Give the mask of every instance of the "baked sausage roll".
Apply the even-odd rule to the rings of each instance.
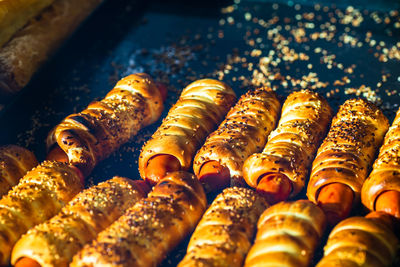
[[[13,145],[9,145],[0,147],[0,197],[7,193],[12,187],[17,184],[20,179],[30,170],[34,167],[38,165],[37,159],[34,154],[30,151],[26,149],[19,146]]]
[[[215,267],[220,266],[239,267],[243,265],[244,259],[250,247],[255,232],[255,228],[258,218],[268,205],[264,199],[256,194],[252,189],[233,187],[224,189],[224,191],[218,195],[202,217],[191,238],[187,250],[187,254],[178,265],[179,267],[190,266],[211,266]]]
[[[79,168],[86,177],[89,174],[98,162],[104,159],[135,135],[140,129],[154,122],[160,117],[163,107],[163,101],[161,93],[156,84],[149,75],[142,73],[130,75],[124,78],[117,83],[113,90],[110,91],[103,100],[93,102],[83,111],[79,113],[70,115],[66,118],[51,131],[47,139],[47,146],[50,150],[56,145],[64,151],[68,158],[69,163]]]
[[[377,199],[383,192],[391,191],[400,192],[400,108],[392,124],[385,136],[384,142],[380,150],[378,157],[374,163],[372,171],[364,183],[362,188],[361,195],[362,202],[369,210],[376,210]],[[392,201],[391,205],[399,205],[398,201]],[[394,207],[394,209],[398,211],[400,207]],[[398,218],[400,214],[391,214],[397,216]]]
[[[155,186],[146,199],[141,200],[109,227],[102,231],[92,243],[85,246],[73,259],[71,266],[138,266],[142,267],[155,266],[161,262],[169,251],[173,249],[182,239],[192,231],[200,219],[206,207],[206,196],[200,183],[194,175],[183,171],[179,172],[171,172]]]
[[[275,93],[269,88],[263,87],[248,92],[240,98],[238,102],[229,112],[225,119],[221,124],[218,129],[208,136],[205,143],[196,154],[193,163],[193,170],[196,175],[204,185],[207,191],[211,191],[229,186],[242,185],[244,184],[242,170],[244,161],[252,154],[261,151],[265,145],[269,134],[275,127],[277,122],[281,107],[280,103]],[[205,164],[215,162],[223,167],[228,169],[229,174],[226,178],[221,175],[213,175],[214,172],[204,171]],[[209,179],[218,180],[213,181]]]
[[[320,143],[326,132],[332,116],[332,111],[327,101],[322,97],[316,93],[308,90],[302,90],[290,94],[283,105],[281,117],[277,127],[268,137],[268,141],[262,153],[253,154],[245,162],[243,168],[244,180],[252,187],[265,192],[268,200],[273,203],[287,199],[289,197],[293,197],[301,191],[305,184],[308,173],[308,169],[311,164]],[[279,183],[281,179],[290,179],[287,192],[270,192],[271,183]]]
[[[11,251],[12,248],[20,236],[36,225],[43,222],[58,213],[65,204],[71,200],[82,188],[82,184],[79,176],[77,172],[66,164],[57,162],[45,161],[40,165],[31,170],[21,179],[19,183],[10,190],[0,201],[0,265],[5,265],[9,263]]]
[[[139,169],[141,177],[153,184],[157,183],[168,171],[187,170],[191,167],[192,161],[196,151],[205,140],[208,134],[216,128],[236,100],[235,93],[229,86],[222,82],[211,79],[202,79],[194,82],[187,86],[182,92],[177,102],[169,111],[167,116],[148,142],[143,147],[139,159]],[[166,160],[161,163],[157,160],[166,155],[170,156]],[[176,165],[173,169],[170,165]]]
[[[267,209],[261,216],[258,222],[256,239],[247,256],[245,262],[245,267],[256,266],[269,266],[304,267],[309,266],[312,260],[314,252],[323,234],[326,223],[325,215],[321,209],[310,201],[304,200],[299,200],[294,202],[281,202]]]
[[[42,266],[68,266],[73,257],[84,245],[92,240],[103,230],[116,220],[130,207],[135,203],[146,196],[146,189],[141,184],[145,181],[135,181],[120,177],[114,177],[114,178],[85,190],[77,195],[63,208],[59,214],[47,221],[31,229],[24,235],[18,241],[13,248],[11,262],[14,266],[21,258],[28,258],[36,262]]]
[[[399,247],[399,241],[387,222],[382,216],[391,216],[387,214],[382,214],[379,218],[351,217],[339,223],[332,231],[329,236],[327,243],[324,248],[324,255],[316,267],[380,267],[391,266]]]
[[[359,200],[362,185],[368,173],[374,159],[375,154],[381,143],[388,128],[388,120],[381,111],[376,106],[369,102],[361,99],[351,99],[341,105],[337,114],[333,120],[329,133],[318,150],[317,155],[313,163],[309,182],[307,190],[307,195],[310,200],[317,204],[320,191],[324,186],[333,183],[338,183],[346,185],[352,190],[356,200]]]

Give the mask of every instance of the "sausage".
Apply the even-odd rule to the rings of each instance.
[[[384,211],[389,213],[398,218],[400,218],[400,152],[399,148],[400,144],[400,109],[399,109],[391,126],[386,134],[378,156],[373,165],[373,169],[363,185],[361,192],[361,199],[363,204],[369,209],[373,211]]]
[[[0,147],[0,197],[6,194],[13,186],[17,184],[22,177],[30,170],[39,164],[34,154],[30,151],[26,149],[19,146],[13,145],[7,145]]]
[[[352,207],[359,203],[362,184],[366,178],[373,161],[375,154],[382,142],[385,134],[388,128],[388,121],[380,109],[368,101],[360,99],[350,99],[340,106],[339,110],[332,122],[332,124],[327,136],[320,147],[314,160],[307,190],[307,195],[310,200],[319,205],[328,213],[329,223],[333,225],[348,216]]]
[[[226,84],[220,81],[209,79],[202,79],[189,84],[182,92],[177,102],[172,107],[161,125],[157,130],[142,148],[139,158],[139,169],[141,177],[153,185],[157,183],[170,170],[187,170],[191,167],[193,158],[196,151],[205,140],[207,136],[221,121],[236,100],[235,92]],[[159,168],[155,163],[160,163]]]
[[[99,234],[93,242],[85,246],[78,254],[73,257],[71,267],[82,266],[138,266],[142,267],[158,265],[168,253],[192,231],[200,219],[207,205],[205,193],[199,181],[194,175],[184,171],[168,173],[160,182],[156,184],[146,199],[141,200],[126,211],[124,215]]]
[[[262,212],[268,207],[268,203],[261,197],[251,189],[235,187],[231,187],[223,190],[216,198],[204,214],[191,237],[186,254],[182,261],[178,265],[178,267],[191,266],[211,266],[215,267],[219,266],[240,267],[243,265],[244,259],[251,245],[256,226],[257,221]]]
[[[47,221],[31,229],[17,241],[12,252],[11,263],[16,265],[31,266],[37,265],[44,266],[68,266],[74,255],[87,243],[93,240],[97,235],[100,232],[110,225],[122,215],[125,211],[147,195],[149,188],[142,180],[136,181],[120,177],[115,177],[83,191],[75,196],[58,214]]]
[[[79,168],[85,177],[88,175],[97,163],[107,157],[124,143],[128,141],[142,128],[156,121],[160,116],[163,109],[163,94],[164,89],[159,89],[156,84],[149,75],[142,73],[130,75],[120,80],[112,90],[100,101],[92,102],[86,109],[79,113],[69,115],[50,132],[47,139],[47,146],[49,150],[48,157],[50,159],[65,161],[67,157],[70,164]],[[65,156],[60,150],[64,151]]]
[[[351,217],[342,221],[335,226],[329,235],[328,240],[324,248],[324,255],[316,267],[323,267],[338,266],[345,267],[362,266],[367,267],[386,266],[390,266],[396,255],[399,244],[399,241],[394,234],[392,230],[392,220],[388,214],[374,212],[364,217]]]
[[[326,224],[326,219],[323,212],[318,206],[307,200],[299,200],[292,202],[281,202],[270,207],[263,212],[258,221],[257,226],[257,234],[253,245],[247,255],[244,267],[266,266],[306,267],[310,265],[314,253],[323,235]]]
[[[0,265],[7,265],[10,259],[11,249],[19,238],[32,227],[45,221],[58,213],[76,194],[80,192],[83,186],[77,172],[64,163],[49,161],[45,161],[34,168],[25,175],[16,186],[13,187],[0,201]]]
[[[321,96],[314,92],[307,90],[303,90],[293,93],[288,96],[282,108],[282,112],[280,120],[276,129],[269,135],[267,144],[262,152],[251,155],[245,162],[243,168],[244,178],[248,185],[263,193],[272,203],[295,196],[301,191],[305,184],[308,173],[308,169],[311,164],[318,147],[328,128],[332,115],[332,111],[327,101]]]
[[[207,192],[222,189],[229,186],[241,186],[245,185],[242,171],[244,161],[253,153],[261,152],[267,140],[268,135],[276,126],[281,106],[276,94],[269,87],[261,87],[253,90],[250,90],[240,98],[238,102],[229,112],[225,119],[220,125],[217,130],[210,134],[204,144],[196,154],[193,163],[193,170],[204,186]]]

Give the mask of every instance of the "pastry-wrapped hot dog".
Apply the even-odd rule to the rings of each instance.
[[[399,109],[391,126],[385,136],[384,142],[380,150],[378,157],[374,163],[372,171],[364,183],[362,188],[361,195],[362,203],[371,210],[379,210],[387,212],[400,219],[400,109]]]
[[[262,153],[256,153],[249,157],[245,162],[243,168],[243,173],[247,184],[264,194],[269,203],[275,203],[297,195],[304,186],[308,173],[308,169],[312,161],[320,143],[326,132],[331,119],[332,113],[331,109],[327,101],[322,97],[316,93],[306,90],[302,90],[289,95],[282,108],[282,114],[277,128],[269,135],[267,143]]]
[[[324,256],[316,267],[381,267],[390,266],[395,257],[399,247],[399,241],[396,237],[392,229],[390,214],[372,212],[365,217],[351,217],[337,224],[330,234],[327,243],[324,248]]]
[[[37,159],[34,154],[30,151],[24,148],[14,145],[9,145],[0,147],[0,197],[7,193],[11,188],[12,186],[16,185],[21,178],[30,170],[34,167],[38,165]]]
[[[66,161],[80,169],[86,177],[97,163],[105,158],[136,134],[142,128],[156,121],[161,114],[163,107],[162,93],[150,76],[146,74],[140,73],[130,75],[124,78],[117,83],[113,90],[110,91],[103,100],[92,102],[86,109],[79,113],[70,115],[66,118],[51,131],[47,139],[47,146],[50,150],[48,159],[54,159],[58,160],[59,155],[64,156]]]
[[[0,265],[5,265],[9,263],[11,250],[17,240],[29,229],[38,224],[43,222],[58,213],[65,204],[73,198],[83,187],[78,172],[66,164],[57,162],[45,161],[40,165],[31,170],[21,179],[19,183],[10,190],[0,201]]]
[[[68,266],[74,255],[87,243],[94,239],[98,234],[121,216],[129,207],[133,206],[136,202],[145,197],[149,188],[143,180],[135,181],[120,177],[114,177],[114,178],[85,190],[77,195],[62,209],[60,213],[53,217],[49,220],[29,230],[15,245],[12,253],[11,264],[19,266],[18,261],[22,259],[26,262],[28,259],[42,266]]]
[[[384,115],[376,106],[371,103],[361,99],[351,99],[341,105],[337,114],[333,120],[329,133],[318,150],[317,155],[313,163],[309,182],[307,190],[307,196],[312,201],[319,204],[328,216],[328,221],[333,224],[348,216],[353,204],[359,201],[361,188],[372,164],[376,152],[379,147],[388,128],[388,120]]]
[[[183,171],[179,172],[171,172],[157,184],[149,194],[147,198],[140,201],[130,209],[109,227],[102,231],[92,243],[85,246],[73,259],[71,266],[138,266],[142,267],[155,266],[161,262],[168,252],[174,248],[182,239],[192,231],[200,219],[206,207],[206,196],[200,183],[194,175]]]
[[[178,267],[191,266],[211,266],[215,267],[220,266],[238,267],[242,266],[245,257],[250,247],[258,218],[268,205],[264,199],[256,194],[253,190],[244,188],[233,187],[225,189],[221,194],[219,194],[207,210],[196,228],[191,238],[187,249],[187,253],[183,260],[179,263]]]
[[[194,82],[187,86],[182,92],[178,101],[171,109],[161,125],[153,135],[149,141],[143,146],[139,159],[139,169],[141,177],[153,184],[157,183],[167,172],[182,170],[187,170],[191,167],[192,161],[196,151],[204,141],[209,133],[216,128],[235,101],[236,97],[234,92],[229,86],[222,82],[211,79],[203,79]]]
[[[193,169],[196,175],[204,185],[207,191],[211,191],[233,185],[239,185],[243,184],[243,178],[242,169],[244,161],[252,154],[261,151],[265,145],[269,133],[275,128],[280,110],[281,106],[275,93],[269,88],[264,87],[252,90],[243,95],[235,106],[231,109],[226,117],[217,130],[212,133],[207,139],[205,143],[197,153],[193,162]]]
[[[267,209],[261,216],[258,222],[256,239],[247,256],[244,267],[265,266],[306,267],[310,265],[315,250],[323,234],[326,223],[326,219],[322,210],[317,206],[311,202],[306,200],[300,200],[293,202],[281,202]]]

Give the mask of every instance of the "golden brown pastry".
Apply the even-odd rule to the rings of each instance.
[[[0,197],[7,193],[12,187],[17,184],[20,179],[30,170],[34,167],[38,165],[37,159],[34,154],[30,151],[26,149],[19,146],[13,145],[8,145],[0,147]]]
[[[43,266],[68,266],[73,257],[84,245],[92,240],[103,230],[116,220],[130,207],[135,203],[146,196],[146,189],[142,185],[143,181],[135,181],[120,177],[114,177],[113,179],[103,182],[84,191],[75,196],[58,214],[47,221],[31,229],[16,243],[12,252],[11,262],[14,266],[21,258],[28,258]]]
[[[9,95],[17,92],[27,84],[33,75],[45,61],[49,59],[61,45],[75,30],[82,22],[103,0],[29,0],[1,0],[1,4],[12,6],[11,11],[3,9],[0,4],[0,14],[7,14],[6,17],[13,16],[18,13],[19,22],[17,25],[10,21],[6,23],[13,26],[9,28],[15,30],[23,25],[30,20],[28,24],[17,32],[0,50],[0,94]],[[25,8],[29,1],[29,8],[22,12],[19,7],[24,2]],[[54,3],[45,9],[39,14],[34,12],[50,4]],[[35,19],[30,19],[36,15]]]
[[[261,216],[258,222],[256,239],[247,256],[244,267],[267,266],[304,267],[309,266],[313,257],[314,252],[324,232],[326,221],[323,211],[317,206],[311,202],[306,200],[300,200],[293,202],[281,202],[267,209]]]
[[[36,16],[46,7],[50,5],[55,0],[2,0],[0,3],[0,48],[10,39],[12,35],[26,24],[30,20]]]
[[[313,163],[307,191],[308,198],[315,203],[319,203],[326,214],[330,223],[333,224],[348,216],[353,203],[357,203],[359,200],[361,188],[372,164],[376,152],[379,147],[388,128],[388,120],[378,108],[371,103],[361,99],[351,99],[341,105],[337,114],[333,120],[329,133],[318,150],[317,155]]]
[[[324,256],[316,267],[381,267],[390,266],[395,257],[399,247],[399,242],[391,228],[389,218],[384,218],[390,215],[384,213],[380,214],[370,214],[365,217],[351,217],[339,223],[332,231],[329,236],[327,243],[324,248]]]
[[[309,168],[320,143],[326,132],[332,116],[332,111],[327,101],[321,96],[314,92],[307,90],[302,90],[289,95],[282,108],[282,112],[280,120],[276,129],[269,135],[267,144],[262,152],[254,154],[245,161],[243,168],[243,175],[248,185],[256,189],[266,197],[269,203],[275,203],[297,195],[304,186],[307,178]]]
[[[229,112],[225,119],[221,124],[218,129],[209,135],[205,143],[196,154],[193,163],[193,168],[194,172],[208,191],[224,188],[230,185],[244,185],[242,169],[244,161],[252,154],[261,151],[265,145],[269,134],[275,127],[279,116],[281,105],[275,93],[269,88],[263,87],[255,90],[251,90],[242,96],[238,102]],[[226,176],[221,168],[225,168]]]
[[[170,109],[168,114],[161,125],[153,135],[149,141],[143,146],[139,159],[139,169],[141,177],[153,184],[157,183],[169,171],[187,170],[191,167],[192,161],[196,151],[203,143],[208,135],[221,121],[235,101],[236,97],[234,91],[227,85],[223,82],[211,79],[202,79],[194,82],[189,85],[183,90],[177,103]]]
[[[79,176],[75,170],[64,163],[45,161],[40,165],[31,170],[21,179],[19,183],[10,190],[0,201],[0,265],[5,265],[9,263],[11,251],[12,248],[20,236],[36,225],[43,222],[58,213],[65,204],[73,198],[83,187]]]
[[[380,210],[385,211],[399,218],[400,218],[400,109],[399,109],[391,126],[385,136],[384,142],[380,150],[378,158],[374,161],[373,169],[369,176],[364,183],[361,192],[361,199],[363,204],[370,210]]]
[[[143,73],[129,75],[117,83],[113,90],[110,91],[103,100],[92,102],[86,109],[79,113],[70,115],[67,117],[50,132],[47,141],[47,147],[51,150],[55,145],[62,149],[67,156],[67,161],[81,170],[85,176],[88,175],[98,162],[104,159],[135,135],[140,129],[154,122],[160,117],[163,107],[163,101],[161,93],[156,84],[150,76]]]
[[[200,219],[206,207],[206,196],[200,183],[194,175],[182,171],[170,173],[155,186],[146,199],[141,200],[109,227],[102,231],[92,243],[85,246],[73,259],[71,266],[138,266],[142,267],[155,266],[161,262],[166,255],[170,251],[186,236],[192,231]]]
[[[224,189],[224,191],[218,195],[202,217],[191,238],[187,250],[187,254],[178,265],[179,267],[190,266],[208,266],[212,267],[225,266],[229,267],[242,266],[246,255],[250,247],[255,232],[255,228],[258,218],[268,205],[264,199],[256,194],[252,189],[233,187]]]

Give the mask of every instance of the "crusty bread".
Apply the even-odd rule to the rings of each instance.
[[[23,28],[16,33],[11,40],[6,43],[0,50],[0,94],[6,95],[16,93],[28,83],[33,75],[44,62],[58,49],[65,39],[69,37],[81,23],[103,0],[55,0],[53,4],[45,9],[39,16],[32,20]],[[42,0],[40,1],[36,0],[30,2],[52,2]],[[14,2],[23,0],[11,0]],[[23,18],[28,18],[25,14]]]

